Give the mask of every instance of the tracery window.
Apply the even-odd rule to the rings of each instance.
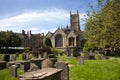
[[[63,47],[63,39],[62,35],[59,34],[55,36],[55,47]]]

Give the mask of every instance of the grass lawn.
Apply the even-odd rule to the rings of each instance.
[[[63,56],[58,56],[58,59],[62,61],[64,61],[68,63],[69,63],[70,68],[69,71],[70,75],[69,73],[69,77],[70,79],[68,80],[120,80],[120,58],[111,58],[108,60],[86,60],[84,61],[84,65],[78,65],[75,58],[71,58]],[[0,80],[18,80],[18,78],[14,78],[10,76],[10,74],[9,69],[3,69],[5,70],[0,70]],[[23,73],[19,68],[18,70],[18,74],[19,74]],[[21,54],[17,59],[17,60],[21,60]]]
[[[70,73],[69,76],[70,80],[120,80],[120,58],[111,58],[108,60],[86,60],[84,61],[84,65],[78,65],[75,58],[68,58],[62,57],[58,57],[59,59],[68,63],[69,63],[70,67],[69,72]]]
[[[0,70],[0,80],[18,80],[18,76],[17,78],[11,77],[10,72],[10,70],[8,69],[3,69],[5,70]],[[19,75],[24,73],[20,70],[20,69],[16,70],[18,71],[17,74]]]

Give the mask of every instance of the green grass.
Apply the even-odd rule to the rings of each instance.
[[[78,65],[75,58],[68,58],[62,57],[58,57],[60,61],[61,60],[62,60],[70,64],[71,65],[72,65],[69,70],[70,75],[69,73],[70,80],[120,80],[120,58],[112,58],[108,60],[86,60],[84,61],[84,65]]]
[[[0,80],[18,80],[18,77],[14,78],[16,77],[11,77],[10,72],[10,70],[8,69],[2,69],[4,70],[0,70]],[[18,71],[17,74],[19,75],[24,73],[20,70],[20,69],[16,70]]]
[[[120,58],[117,58],[113,57],[108,60],[85,60],[83,65],[78,65],[75,58],[71,58],[63,56],[58,56],[58,59],[62,61],[64,61],[68,63],[70,67],[69,72],[70,73],[69,76],[70,79],[68,80],[120,80]],[[10,72],[9,69],[3,69],[5,70],[0,70],[0,80],[18,80],[18,78],[14,78],[10,76]],[[18,71],[18,75],[22,74],[23,73],[19,68]],[[20,60],[21,59],[21,55],[20,55],[17,60]]]
[[[19,60],[22,60],[22,56],[23,55],[19,54],[19,57],[16,58],[17,62]],[[6,54],[0,54],[0,56],[4,56]],[[12,55],[16,56],[16,54],[9,54]],[[1,60],[0,59],[0,61],[1,61]]]

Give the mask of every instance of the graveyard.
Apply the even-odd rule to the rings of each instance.
[[[92,1],[88,0],[62,1],[55,1],[49,2],[50,0],[45,1],[41,0],[31,0],[33,1],[25,0],[13,0],[9,1],[0,1],[1,5],[0,9],[1,13],[0,20],[0,80],[120,80],[120,0],[96,0]],[[15,3],[14,5],[10,3]],[[68,21],[66,21],[69,20],[69,24]]]
[[[1,66],[2,66],[2,61],[3,63],[6,62],[2,60],[0,56],[0,60],[0,69],[1,67],[0,73],[0,80],[8,80],[6,79],[13,80],[23,80],[24,77],[25,79],[25,75],[28,76],[29,76],[30,72],[34,72],[38,75],[36,72],[41,72],[42,77],[44,74],[45,76],[45,71],[49,72],[47,73],[51,72],[51,68],[52,69],[58,69],[54,71],[57,72],[58,70],[57,76],[58,74],[62,69],[62,65],[66,65],[68,71],[63,73],[67,73],[62,75],[67,76],[67,79],[63,78],[65,79],[58,78],[61,80],[119,80],[120,76],[119,74],[120,70],[119,65],[120,67],[120,58],[118,57],[111,57],[108,59],[104,59],[106,58],[101,59],[97,58],[93,59],[91,57],[91,60],[89,55],[89,59],[87,59],[88,57],[82,55],[78,57],[66,56],[68,55],[63,54],[59,54],[59,53],[55,56],[57,59],[57,61],[52,58],[50,62],[48,56],[47,58],[46,53],[43,58],[39,57],[37,58],[32,56],[32,58],[30,59],[26,59],[24,58],[28,58],[23,55],[28,53],[20,53],[19,55],[14,54],[10,54],[10,55],[15,56],[17,56],[16,59],[13,59],[13,56],[12,58],[13,60],[9,59],[12,61],[7,62],[7,67],[3,68]],[[56,64],[57,67],[55,68],[55,65],[54,68],[52,64]],[[6,54],[0,54],[1,57],[2,56],[4,56]],[[14,73],[15,68],[17,72],[18,73]],[[19,64],[20,66],[17,69],[17,67]],[[54,80],[59,80],[57,79],[51,79]],[[50,56],[53,56],[52,53]],[[61,65],[60,62],[63,62]],[[52,70],[53,74],[54,73],[53,71],[55,70]],[[47,60],[47,64],[46,66],[46,62]],[[56,75],[55,76],[52,77],[56,77]],[[31,66],[32,63],[32,68]],[[43,79],[38,79],[41,80]],[[25,66],[26,64],[26,68]],[[27,80],[26,78],[25,80]],[[54,62],[51,62],[52,61]],[[39,63],[41,64],[38,64]],[[44,71],[41,71],[42,70]]]

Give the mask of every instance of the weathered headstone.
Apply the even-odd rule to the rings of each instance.
[[[30,61],[22,61],[20,64],[20,68],[25,72],[27,72],[30,68]]]
[[[29,54],[29,59],[32,59],[33,57],[33,55],[31,54]]]
[[[48,53],[46,52],[43,53],[43,58],[47,59],[48,57]]]
[[[53,67],[53,63],[50,59],[46,59],[42,61],[42,68],[52,68]]]
[[[63,70],[61,73],[61,80],[69,80],[69,70],[68,63],[62,62],[56,62],[55,65],[55,67]]]
[[[90,57],[88,52],[85,52],[84,55],[84,59],[90,59]]]
[[[41,58],[37,59],[31,59],[30,62],[36,64],[37,65],[40,70],[41,68],[41,64],[44,59],[43,58],[39,59]]]
[[[26,60],[29,60],[29,53],[26,53]]]
[[[17,77],[17,66],[16,65],[12,65],[10,68],[10,73],[12,77]]]
[[[26,60],[26,54],[24,52],[22,55],[22,60]]]
[[[6,67],[7,62],[5,61],[0,61],[0,70],[3,69],[7,68]]]
[[[6,54],[4,56],[4,61],[10,61],[10,55]]]
[[[10,61],[16,61],[16,56],[12,55],[10,55]]]
[[[28,72],[35,71],[39,69],[37,65],[33,63],[30,63],[30,70],[29,68]]]
[[[0,61],[4,61],[3,57],[4,56],[0,55]]]
[[[84,58],[80,56],[78,57],[76,57],[77,63],[80,64],[84,64]]]
[[[19,53],[17,51],[16,56],[17,57],[19,57]]]

